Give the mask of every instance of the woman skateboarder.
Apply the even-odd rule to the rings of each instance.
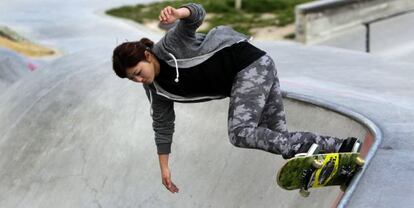
[[[171,24],[181,20],[156,44],[144,37],[140,41],[123,43],[115,48],[113,54],[113,69],[120,78],[127,78],[135,82],[142,83],[151,104],[151,112],[163,183],[170,192],[175,193],[180,189],[172,182],[168,162],[174,129],[174,102],[199,102],[230,97],[228,116],[228,131],[230,142],[237,147],[259,149],[272,153],[282,155],[284,159],[290,158],[299,153],[307,152],[312,144],[317,143],[323,152],[350,152],[357,138],[350,138],[343,140],[334,137],[318,135],[310,132],[289,132],[287,128],[280,86],[274,62],[264,51],[254,46],[248,42],[248,37],[224,26],[217,27],[204,34],[196,33],[196,29],[201,25],[206,13],[201,5],[190,3],[177,9],[169,6],[160,11],[159,21],[164,24]]]

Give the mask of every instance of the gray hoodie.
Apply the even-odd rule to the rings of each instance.
[[[196,29],[202,24],[206,13],[202,5],[192,3],[181,6],[188,8],[191,12],[190,16],[181,20],[171,29],[167,33],[160,41],[155,44],[152,50],[159,59],[163,60],[169,65],[176,68],[176,77],[175,81],[179,83],[179,75],[178,68],[188,68],[202,63],[219,51],[224,48],[239,42],[248,40],[250,38],[233,30],[229,27],[222,26],[216,27],[211,30],[206,34],[196,33]],[[162,89],[155,81],[149,85],[143,85],[151,104],[151,115],[153,119],[153,127],[155,134],[155,141],[157,146],[158,154],[169,154],[171,151],[171,146],[174,129],[174,122],[175,118],[174,109],[174,101],[179,102],[199,102],[224,98],[223,96],[212,96],[194,97],[179,96],[168,92],[168,89]]]

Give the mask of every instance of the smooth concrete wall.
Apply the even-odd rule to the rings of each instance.
[[[285,109],[287,116],[287,120],[290,131],[310,131],[318,133],[324,135],[330,135],[335,136],[340,138],[344,138],[352,136],[364,139],[369,130],[366,127],[349,117],[325,108],[315,105],[298,100],[290,98],[285,98],[284,101],[285,105]]]
[[[296,7],[296,37],[298,41],[305,43],[316,43],[324,40],[336,34],[344,32],[356,26],[360,25],[364,22],[396,14],[405,11],[414,9],[414,1],[410,0],[322,0],[300,5]]]

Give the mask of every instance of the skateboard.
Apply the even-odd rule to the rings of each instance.
[[[326,154],[318,154],[297,156],[288,160],[279,170],[277,176],[277,183],[282,189],[291,190],[299,189],[300,194],[305,197],[309,196],[310,192],[307,190],[310,188],[318,188],[328,186],[341,186],[341,190],[345,191],[347,186],[350,182],[355,174],[361,169],[365,162],[361,157],[359,153],[330,153]]]

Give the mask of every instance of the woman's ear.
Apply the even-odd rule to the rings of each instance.
[[[146,61],[151,62],[153,57],[152,58],[152,54],[146,50],[144,52]]]

